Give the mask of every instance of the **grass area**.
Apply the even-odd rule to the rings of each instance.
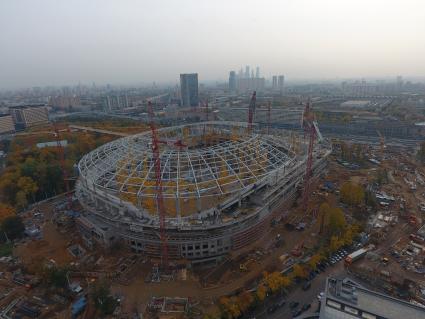
[[[6,243],[4,244],[0,244],[0,257],[7,256],[8,256],[12,255],[13,249],[13,244],[11,243]]]

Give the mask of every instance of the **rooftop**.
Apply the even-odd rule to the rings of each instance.
[[[320,319],[357,318],[377,318],[398,319],[402,318],[417,319],[421,319],[425,318],[425,308],[368,289],[357,284],[352,281],[348,282],[345,280],[332,278],[328,278],[326,286],[326,307],[322,307],[320,315]]]

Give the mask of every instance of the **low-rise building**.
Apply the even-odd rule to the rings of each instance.
[[[15,129],[13,119],[11,115],[0,115],[0,134],[7,134],[14,133],[15,131]]]
[[[42,105],[37,105],[33,106],[23,106],[11,107],[10,110],[15,126],[17,130],[45,124],[49,122],[48,114],[48,110],[46,106]]]
[[[359,318],[372,319],[398,319],[402,318],[417,319],[425,318],[425,308],[396,298],[367,289],[350,280],[343,279],[328,278],[327,280],[325,293],[321,300],[320,319],[355,319]]]

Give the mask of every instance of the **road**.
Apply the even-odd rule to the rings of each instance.
[[[300,284],[299,286],[282,299],[286,299],[286,305],[271,314],[267,313],[266,309],[273,304],[278,302],[281,298],[272,301],[270,300],[266,301],[264,307],[252,315],[249,318],[255,317],[257,319],[262,319],[266,318],[271,319],[287,319],[292,318],[291,311],[289,307],[289,303],[295,301],[300,303],[300,307],[304,304],[311,303],[311,308],[305,313],[315,313],[318,307],[317,295],[324,290],[327,277],[332,276],[339,277],[346,274],[343,261],[342,261],[328,268],[313,279],[310,289],[303,291]]]
[[[109,130],[99,129],[94,128],[90,127],[74,125],[69,125],[70,128],[73,129],[85,131],[89,131],[99,133],[105,134],[118,136],[123,137],[130,135],[130,134],[125,133],[121,132],[114,132]]]

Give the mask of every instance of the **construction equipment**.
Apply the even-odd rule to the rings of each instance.
[[[270,133],[271,119],[271,103],[269,100],[267,106],[268,106],[267,111],[267,135],[271,134]]]
[[[253,118],[255,113],[256,103],[256,91],[253,91],[253,93],[250,102],[248,112],[248,133],[250,134],[252,133],[253,123]]]
[[[313,154],[314,144],[317,136],[320,142],[323,138],[320,132],[316,121],[315,120],[315,116],[313,112],[310,99],[308,99],[303,112],[301,121],[305,136],[307,135],[309,139],[308,148],[305,177],[304,178],[304,186],[302,198],[302,205],[303,209],[307,214],[308,202],[310,194],[313,161]]]
[[[64,182],[66,191],[67,203],[67,208],[68,210],[72,208],[72,193],[70,192],[70,188],[68,174],[65,163],[65,158],[64,151],[60,138],[59,134],[59,130],[55,122],[53,122],[54,135],[56,140],[60,163]]]
[[[149,123],[151,131],[152,137],[152,151],[153,155],[155,172],[156,182],[156,195],[157,209],[159,217],[160,230],[161,250],[162,267],[165,272],[167,272],[169,267],[168,258],[168,246],[166,234],[165,221],[165,208],[164,204],[162,183],[161,176],[161,166],[159,150],[159,146],[160,142],[158,136],[154,119],[154,114],[152,105],[151,101],[148,101],[148,111],[150,119]]]
[[[380,138],[380,151],[381,159],[385,158],[384,157],[385,142],[385,138],[378,129],[377,132],[377,133]]]
[[[245,272],[249,271],[249,267],[255,260],[251,258],[246,261],[247,262],[242,263],[239,265],[239,269],[241,272]]]
[[[304,242],[301,242],[301,243],[297,245],[292,249],[291,254],[292,256],[296,257],[300,257],[302,254],[302,250],[304,246]]]

